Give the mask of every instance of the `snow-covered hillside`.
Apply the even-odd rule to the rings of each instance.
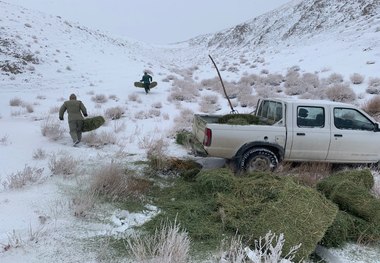
[[[155,141],[162,139],[169,146],[167,151],[172,156],[189,157],[187,151],[174,143],[173,133],[179,127],[189,129],[192,113],[205,112],[229,113],[230,109],[222,94],[200,82],[215,78],[216,73],[207,55],[212,55],[220,67],[223,78],[234,88],[239,88],[242,77],[251,75],[264,76],[280,74],[283,78],[291,67],[302,73],[312,73],[323,79],[334,73],[341,74],[348,83],[350,75],[356,72],[364,77],[364,81],[358,85],[349,84],[360,97],[354,103],[360,104],[372,95],[364,93],[371,78],[380,78],[380,1],[296,0],[278,9],[235,27],[210,35],[200,36],[187,42],[164,46],[154,46],[129,39],[116,38],[58,17],[32,11],[0,1],[0,262],[100,262],[101,251],[94,249],[90,240],[99,236],[117,234],[145,221],[157,211],[148,206],[145,214],[130,214],[131,221],[121,221],[119,211],[112,207],[98,207],[84,219],[74,216],[74,196],[101,165],[113,162],[118,162],[133,166],[134,161],[145,160],[147,148]],[[95,137],[102,138],[99,143],[86,133],[80,147],[72,147],[67,122],[58,122],[58,109],[72,92],[86,105],[90,116],[101,115],[108,116],[106,124],[97,130]],[[80,163],[70,178],[52,175],[51,167],[52,160],[68,155]],[[134,88],[133,82],[140,80],[144,70],[151,71],[159,86],[146,95],[143,89]],[[9,188],[9,179],[29,169],[39,178],[17,189]],[[48,124],[65,130],[61,137],[50,139],[41,132]],[[353,259],[350,254],[355,247],[340,254],[343,262],[364,262],[360,256]],[[270,95],[287,96],[282,79],[275,94],[268,88]],[[253,111],[236,98],[234,104],[241,113]],[[113,109],[123,112],[122,118],[113,121],[109,114]],[[254,87],[250,87],[252,98],[260,94]],[[365,253],[374,263],[377,254]]]

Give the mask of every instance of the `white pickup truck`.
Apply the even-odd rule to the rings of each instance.
[[[225,158],[234,161],[239,171],[273,170],[281,161],[309,161],[339,163],[377,163],[380,159],[380,133],[379,124],[365,112],[352,105],[343,103],[319,100],[303,100],[287,99],[264,99],[258,102],[255,114],[260,121],[258,125],[239,125],[221,124],[217,122],[222,115],[194,115],[193,133],[199,142],[203,142],[203,146],[208,156]]]

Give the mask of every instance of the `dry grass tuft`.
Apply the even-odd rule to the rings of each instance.
[[[30,168],[32,167],[26,165],[22,171],[19,171],[8,176],[4,182],[2,182],[4,188],[13,189],[19,189],[25,186],[30,183],[35,183],[39,181],[42,177],[42,174],[44,169],[42,168],[36,169],[38,168]]]
[[[133,234],[127,241],[126,245],[126,249],[131,252],[131,254],[137,262],[144,263],[159,263],[163,262],[168,263],[187,263],[189,258],[190,244],[191,242],[187,232],[181,230],[179,225],[175,221],[173,224],[169,223],[162,223],[159,230],[158,228],[153,235],[148,235],[138,236],[137,234]]]
[[[63,153],[63,155],[59,157],[58,157],[54,154],[51,156],[48,165],[53,175],[63,175],[65,178],[74,174],[78,165],[79,161],[74,159],[75,158],[65,153]]]
[[[41,125],[41,132],[43,136],[48,138],[51,140],[56,141],[62,138],[63,138],[65,132],[66,132],[65,128],[61,127],[61,123],[57,120],[54,117],[54,119],[50,116],[48,116],[43,122]]]

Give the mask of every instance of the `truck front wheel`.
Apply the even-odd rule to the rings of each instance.
[[[242,171],[250,173],[250,172],[259,171],[271,171],[275,169],[277,167],[278,163],[278,159],[276,155],[271,151],[267,149],[263,148],[252,148],[244,153],[241,159],[240,164],[240,168]]]

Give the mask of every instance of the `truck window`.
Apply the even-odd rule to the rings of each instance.
[[[283,117],[283,107],[281,102],[271,101],[267,100],[262,102],[258,110],[256,115],[263,121],[269,124],[273,124],[279,122]]]
[[[347,108],[334,108],[334,124],[336,128],[340,129],[361,130],[367,130],[371,131],[375,130],[375,124],[371,121],[364,115],[360,112],[355,109]]]
[[[325,112],[323,107],[300,106],[299,107],[298,105],[297,112],[297,126],[299,127],[312,128],[323,128],[325,125]]]

